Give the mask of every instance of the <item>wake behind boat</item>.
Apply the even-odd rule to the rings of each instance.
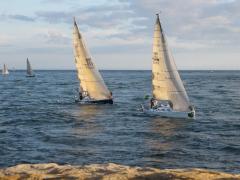
[[[74,20],[73,39],[75,62],[77,68],[78,78],[80,82],[79,95],[79,96],[75,101],[81,104],[113,104],[112,95],[113,94],[109,91],[96,66],[93,62],[83,40],[82,36],[79,31],[75,18]]]
[[[27,72],[25,73],[27,73],[26,77],[35,77],[35,76],[30,63],[27,57]]]
[[[8,76],[9,72],[6,64],[3,65],[2,75],[6,76],[7,74]]]
[[[142,111],[148,114],[153,115],[157,115],[162,117],[183,118],[195,118],[195,112],[194,108],[190,103],[188,96],[181,79],[176,66],[172,55],[168,47],[166,39],[161,26],[159,15],[157,13],[157,18],[155,26],[153,42],[152,72],[152,97],[149,103],[141,106]]]

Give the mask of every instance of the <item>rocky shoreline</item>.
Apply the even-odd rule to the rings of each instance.
[[[221,172],[205,170],[206,169],[163,169],[134,167],[119,165],[111,163],[107,164],[97,164],[81,166],[60,165],[53,163],[47,164],[23,164],[3,169],[0,170],[0,179],[3,180],[13,179],[14,180],[27,179],[31,180],[52,179],[97,179],[116,180],[120,179],[123,180],[127,179],[136,180],[140,179],[141,180],[147,179],[148,180],[157,179],[170,180],[174,179],[183,180],[189,180],[187,179],[196,180],[225,180],[232,179],[230,180],[238,179],[240,180],[240,174],[230,174]]]

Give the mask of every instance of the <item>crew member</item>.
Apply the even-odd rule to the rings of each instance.
[[[83,98],[82,92],[79,92],[79,99],[82,100]]]
[[[153,108],[154,106],[154,100],[155,99],[151,98],[150,103],[150,107]]]

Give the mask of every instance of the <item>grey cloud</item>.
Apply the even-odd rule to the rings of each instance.
[[[60,45],[62,44],[63,45],[67,45],[65,44],[69,45],[71,42],[71,41],[70,37],[69,37],[65,35],[60,32],[52,31],[48,31],[48,32],[44,34],[40,34],[39,36],[43,37],[43,40],[44,38],[46,42],[49,43]]]
[[[235,48],[240,46],[240,38],[239,34],[240,28],[239,17],[240,1],[230,1],[208,0],[209,1],[201,0],[183,0],[179,1],[159,0],[142,0],[138,1],[134,0],[133,4],[138,14],[142,12],[143,15],[154,18],[154,14],[157,12],[162,11],[161,15],[161,20],[165,31],[168,36],[177,38],[179,42],[190,42],[194,43],[201,44],[200,48],[204,49],[204,43],[206,49],[213,48],[226,47],[231,48]],[[154,20],[148,25],[152,26]],[[231,41],[231,44],[227,43]]]
[[[147,18],[135,15],[135,11],[131,9],[131,3],[119,2],[116,4],[105,4],[96,6],[96,5],[89,8],[78,8],[70,11],[40,11],[35,13],[38,19],[46,21],[50,23],[63,23],[72,24],[72,17],[75,16],[79,24],[81,30],[88,30],[92,28],[96,28],[107,29],[115,28],[120,32],[114,35],[110,34],[109,35],[105,34],[105,37],[111,38],[113,36],[122,36],[122,35],[126,36],[126,31],[128,35],[132,35],[136,33],[141,33],[145,26]]]
[[[189,48],[191,44],[195,44],[195,46],[201,49],[208,48],[206,49],[223,46],[231,46],[231,41],[233,46],[240,46],[239,42],[240,40],[239,32],[240,28],[239,18],[240,1],[234,1],[228,2],[224,1],[210,0],[183,0],[179,1],[159,0],[134,0],[130,1],[124,0],[119,0],[115,5],[114,3],[108,4],[96,5],[89,8],[75,8],[67,11],[40,11],[35,13],[38,19],[52,23],[63,23],[72,24],[72,16],[76,16],[81,30],[86,31],[90,31],[93,29],[102,29],[102,31],[111,29],[115,29],[113,33],[109,32],[109,34],[105,33],[101,36],[101,32],[94,37],[103,40],[109,40],[119,38],[123,40],[130,37],[137,38],[143,37],[148,40],[151,39],[153,31],[153,26],[155,19],[155,13],[161,11],[161,18],[165,32],[171,38],[176,40],[175,42],[181,44],[175,47],[184,48],[183,44],[186,44],[186,48],[193,50],[195,48]],[[45,0],[47,1],[55,2],[55,0]]]
[[[4,20],[8,19],[17,20],[19,21],[32,22],[36,20],[34,17],[32,17],[20,14],[12,14],[8,15],[6,14],[2,14],[0,15],[1,19],[6,19]]]
[[[46,21],[50,23],[60,23],[62,22],[66,23],[70,23],[72,19],[73,15],[72,17],[71,13],[58,11],[40,11],[35,13],[39,20],[40,19]]]
[[[17,15],[9,15],[8,17],[11,19],[19,20],[20,21],[24,21],[31,22],[35,21],[35,18],[30,17],[23,15],[15,14]]]

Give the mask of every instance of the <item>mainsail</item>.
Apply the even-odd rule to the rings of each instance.
[[[189,110],[190,102],[183,84],[179,74],[172,55],[168,47],[167,43],[166,38],[163,32],[158,14],[157,18],[154,31],[153,45],[152,78],[152,89],[153,97],[158,100],[163,101],[170,101],[173,105],[173,109],[179,111],[185,111]]]
[[[73,40],[75,58],[76,68],[77,66],[78,77],[80,81],[80,90],[83,92],[87,92],[89,97],[95,100],[102,100],[111,98],[111,94],[104,82],[99,72],[94,63],[93,63],[91,58],[89,52],[88,52],[83,39],[80,33],[76,22],[74,18]]]
[[[27,57],[27,75],[32,76],[34,75],[31,65]]]
[[[2,72],[3,75],[8,75],[9,73],[8,69],[7,68],[6,64],[4,64]]]

